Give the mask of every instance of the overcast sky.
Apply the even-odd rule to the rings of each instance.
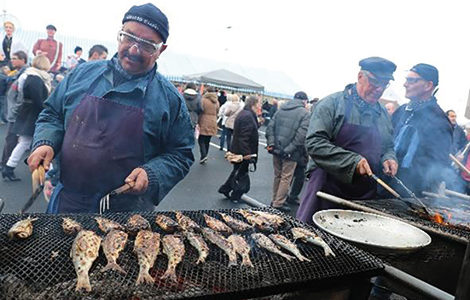
[[[469,40],[470,18],[470,1],[400,0],[389,1],[371,0],[286,1],[262,0],[213,1],[205,0],[162,0],[152,2],[168,16],[170,24],[169,50],[257,67],[282,71],[288,75],[312,97],[322,97],[342,89],[346,84],[357,80],[358,60],[370,56],[382,56],[395,62],[398,67],[391,88],[406,101],[402,87],[407,70],[417,63],[423,62],[435,65],[440,70],[440,90],[436,95],[443,110],[456,109],[461,123],[470,87],[470,44]],[[49,1],[1,0],[2,8],[18,18],[23,28],[41,30],[49,23],[54,24],[61,33],[100,40],[114,40],[124,14],[132,5],[149,2],[120,0],[108,1],[71,1],[67,0]]]

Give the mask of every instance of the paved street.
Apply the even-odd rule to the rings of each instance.
[[[209,153],[209,161],[204,165],[199,165],[199,150],[197,144],[194,149],[195,161],[187,177],[176,186],[157,207],[158,210],[176,210],[180,209],[191,210],[229,208],[248,206],[244,203],[234,204],[230,201],[224,199],[223,195],[217,193],[217,189],[227,178],[232,168],[230,164],[224,160],[224,151],[220,151],[218,146],[219,140],[217,137],[213,137]],[[260,128],[260,139],[259,158],[256,172],[250,173],[251,185],[251,189],[248,196],[262,203],[269,205],[271,199],[273,175],[272,159],[265,149],[264,127]],[[18,212],[21,207],[32,193],[30,172],[25,164],[20,164],[15,170],[17,177],[21,178],[21,182],[12,182],[0,180],[0,198],[5,201],[4,213],[13,213]],[[41,195],[34,204],[29,211],[32,212],[44,212],[47,205],[42,195]],[[0,124],[0,149],[3,149],[6,126]]]

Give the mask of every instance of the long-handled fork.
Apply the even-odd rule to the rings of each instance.
[[[110,207],[109,203],[110,197],[121,194],[133,188],[135,184],[135,182],[128,182],[130,183],[126,183],[122,186],[112,191],[104,196],[100,199],[100,206],[99,213],[101,214],[110,209]]]

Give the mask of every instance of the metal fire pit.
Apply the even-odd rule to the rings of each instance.
[[[107,262],[102,251],[90,270],[90,279],[93,292],[75,292],[76,277],[73,265],[69,255],[74,236],[66,235],[61,228],[62,218],[67,216],[81,223],[85,229],[92,230],[102,236],[92,214],[62,215],[30,214],[39,218],[34,224],[33,236],[25,240],[8,240],[6,233],[13,223],[27,217],[27,215],[0,214],[0,298],[9,299],[84,299],[150,299],[205,298],[226,296],[239,298],[254,297],[285,292],[312,287],[319,289],[330,284],[372,277],[382,272],[383,265],[379,259],[336,238],[297,221],[283,214],[287,224],[279,232],[291,239],[290,227],[306,227],[322,236],[335,253],[336,257],[325,257],[322,249],[309,244],[297,243],[300,250],[312,262],[290,261],[253,245],[249,232],[243,234],[252,247],[251,256],[254,268],[238,266],[229,268],[227,256],[219,249],[209,243],[210,255],[204,264],[195,265],[198,255],[197,251],[185,241],[186,255],[176,270],[178,283],[163,281],[159,279],[167,268],[167,257],[160,254],[150,273],[157,279],[154,285],[135,286],[138,270],[137,258],[132,251],[134,240],[129,240],[125,249],[118,260],[119,264],[128,272],[124,275],[112,272],[99,272]],[[201,225],[205,225],[203,213],[219,218],[215,211],[184,211],[183,213]],[[151,222],[153,231],[163,233],[154,222],[155,215],[162,213],[174,218],[173,212],[146,212],[140,214]],[[103,216],[125,225],[131,213],[110,213]],[[244,219],[233,210],[219,210],[241,220]],[[274,209],[258,209],[278,214],[282,214]]]

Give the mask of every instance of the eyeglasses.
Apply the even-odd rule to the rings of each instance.
[[[144,39],[140,38],[122,30],[118,32],[118,41],[123,44],[131,46],[135,45],[139,48],[138,49],[150,55],[154,54],[160,49],[163,44],[163,42],[156,44],[158,43],[153,43]]]
[[[413,84],[421,80],[425,80],[423,78],[419,77],[406,77],[405,80],[406,78],[406,83]]]
[[[370,85],[384,89],[386,89],[390,84],[389,80],[379,80],[374,77],[373,76],[370,72],[365,72],[366,75],[368,79]]]

